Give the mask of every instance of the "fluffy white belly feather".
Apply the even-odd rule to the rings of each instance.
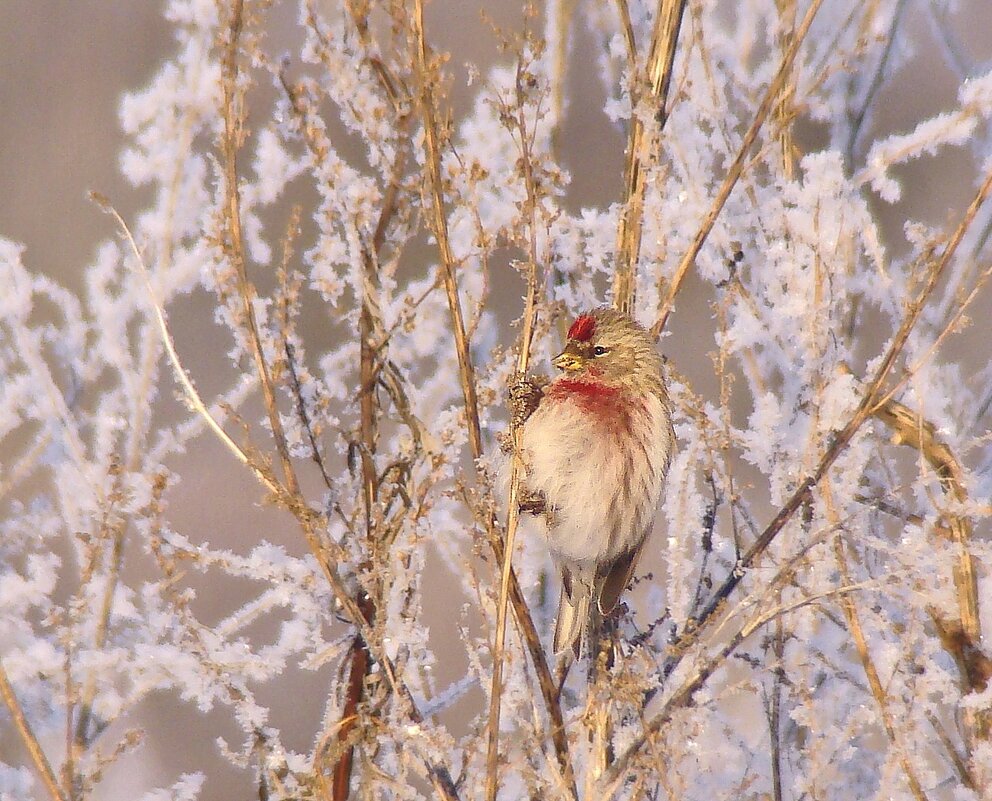
[[[550,550],[555,558],[587,568],[610,561],[640,544],[651,528],[672,451],[673,439],[669,419],[661,400],[653,394],[636,403],[618,397],[626,414],[611,415],[582,402],[583,398],[545,397],[523,427],[524,484],[530,491],[543,493],[550,511],[545,529]]]

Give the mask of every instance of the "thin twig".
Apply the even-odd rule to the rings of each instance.
[[[637,52],[636,41],[629,9],[628,0],[616,0],[616,5],[624,36],[627,52],[628,66],[633,76],[637,68]]]
[[[783,666],[784,650],[784,629],[782,617],[777,617],[775,623],[775,631],[773,641],[774,664],[773,673],[773,683],[769,705],[768,719],[771,750],[771,765],[772,771],[773,801],[783,801],[782,779],[781,716],[782,693],[785,677],[785,671]]]
[[[896,30],[900,24],[904,13],[909,6],[908,0],[899,0],[895,8],[889,28],[884,37],[884,45],[867,91],[861,104],[851,123],[845,150],[847,164],[854,164],[855,148],[860,137],[865,120],[877,93],[886,79],[886,70],[897,41]]]
[[[227,433],[206,406],[192,382],[180,360],[167,324],[164,311],[151,284],[144,261],[128,226],[106,197],[92,191],[89,196],[105,211],[114,217],[130,246],[138,272],[145,284],[151,303],[156,325],[175,377],[179,383],[187,402],[195,413],[203,420],[219,439],[238,460],[250,468],[261,483],[274,495],[280,495],[285,491],[274,477],[263,471]]]
[[[299,494],[299,485],[292,463],[275,395],[274,387],[264,354],[254,310],[255,288],[249,280],[241,227],[241,206],[238,167],[238,156],[243,135],[243,120],[242,91],[238,86],[239,69],[238,56],[244,23],[243,8],[245,0],[233,0],[222,62],[224,127],[222,142],[227,206],[225,210],[226,234],[226,250],[237,275],[237,282],[250,348],[259,377],[274,442],[281,462],[287,491],[292,495]]]
[[[440,172],[440,143],[437,135],[436,102],[433,93],[434,69],[428,58],[423,22],[422,0],[415,0],[414,30],[417,41],[417,58],[422,74],[421,108],[424,115],[426,160],[431,179],[433,198],[434,231],[441,253],[442,268],[455,335],[461,382],[465,398],[470,446],[478,480],[483,480],[479,459],[483,456],[474,371],[471,366],[453,272],[454,260],[449,243]],[[573,775],[564,722],[558,698],[557,685],[550,672],[541,642],[512,565],[512,532],[516,530],[518,513],[515,494],[511,498],[505,539],[500,538],[495,518],[488,511],[484,522],[490,546],[501,569],[501,584],[507,569],[509,600],[521,635],[528,648],[551,724],[550,734],[560,766],[567,781],[571,784]],[[536,291],[536,278],[528,281],[528,302],[525,307],[518,371],[526,371],[531,339],[533,335],[534,299]],[[529,153],[523,160],[526,170],[530,169]],[[533,192],[533,181],[528,179],[528,193]],[[496,650],[494,654],[494,675],[498,658]],[[465,342],[465,349],[457,347],[459,341]],[[519,483],[511,478],[511,488]],[[536,267],[536,257],[531,263]]]
[[[651,330],[656,339],[665,328],[674,300],[690,267],[694,262],[743,171],[747,158],[759,132],[775,104],[779,100],[783,86],[790,78],[792,65],[823,0],[813,0],[783,57],[778,70],[763,98],[750,127],[746,133],[736,156],[713,202],[693,240],[676,269],[665,297],[660,306],[659,316]]]
[[[45,785],[53,801],[68,801],[59,785],[56,777],[27,719],[10,683],[5,668],[0,660],[0,693],[17,729],[23,743],[26,748],[37,771]]]
[[[659,0],[645,72],[647,97],[633,97],[634,109],[631,119],[625,175],[625,203],[618,230],[618,259],[613,284],[613,307],[631,315],[635,298],[637,264],[641,246],[643,213],[648,171],[657,158],[658,139],[667,119],[666,105],[681,23],[687,0]],[[618,7],[626,32],[628,50],[634,47],[633,33],[625,0],[619,0]],[[656,128],[649,130],[644,123],[638,107],[647,102],[654,113]],[[636,69],[636,51],[632,55],[632,69]],[[638,86],[635,76],[634,90]]]
[[[495,801],[499,785],[499,741],[507,602],[513,576],[512,561],[514,541],[519,521],[519,495],[522,463],[519,455],[523,446],[521,428],[511,420],[512,449],[508,498],[508,510],[501,568],[500,594],[498,600],[488,727],[488,737],[486,801]],[[515,120],[521,148],[521,159],[527,196],[525,207],[529,218],[528,232],[529,237],[526,296],[517,362],[516,375],[524,376],[528,368],[535,319],[537,284],[537,247],[536,220],[537,202],[529,135],[526,126],[521,79],[521,66],[518,62],[516,79],[517,97],[517,114]],[[574,786],[570,763],[567,758],[563,766],[568,782]]]
[[[895,725],[889,708],[887,696],[869,650],[866,638],[857,613],[856,607],[850,595],[841,595],[839,600],[872,693],[878,705],[885,730],[889,740],[898,753],[898,759],[910,789],[917,801],[927,801],[927,797],[905,752],[898,742]],[[847,565],[843,552],[843,545],[840,535],[834,541],[835,556],[843,581],[850,583]]]

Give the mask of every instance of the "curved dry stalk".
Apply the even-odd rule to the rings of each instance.
[[[182,364],[177,353],[165,316],[164,310],[158,300],[151,284],[146,265],[127,224],[105,196],[92,191],[89,196],[105,211],[114,217],[127,241],[135,259],[135,263],[145,285],[155,318],[155,322],[175,377],[179,383],[187,402],[195,413],[201,417],[218,438],[237,459],[252,470],[258,480],[272,493],[278,496],[283,492],[282,486],[272,477],[260,469],[247,454],[227,433],[206,406]]]
[[[952,540],[957,548],[957,560],[952,573],[958,605],[958,619],[949,620],[935,608],[928,609],[942,645],[954,660],[965,692],[983,692],[992,678],[992,660],[981,650],[982,634],[976,568],[969,547],[973,532],[971,520],[961,513],[944,514],[946,524],[935,528],[936,533]],[[889,398],[874,411],[875,416],[893,431],[893,444],[904,444],[918,451],[938,476],[943,491],[957,506],[968,501],[961,464],[949,446],[938,438],[935,426],[903,404]],[[969,711],[964,716],[972,740],[988,740],[992,727],[992,714],[987,711]]]
[[[681,23],[687,0],[659,0],[650,47],[645,66],[647,97],[635,97],[635,110],[631,118],[629,139],[626,154],[624,209],[618,228],[618,260],[613,282],[613,307],[630,315],[634,305],[636,285],[636,268],[640,252],[644,204],[648,169],[656,161],[659,144],[657,140],[667,120],[666,106]],[[618,8],[624,28],[632,71],[636,69],[636,49],[626,0],[618,0]],[[649,132],[636,108],[643,102],[649,102],[654,111],[657,129]]]
[[[658,318],[650,331],[657,338],[664,329],[671,311],[675,297],[679,291],[687,273],[706,240],[725,204],[742,173],[749,153],[767,117],[781,97],[782,92],[792,73],[792,65],[798,52],[820,7],[822,0],[812,0],[804,18],[792,37],[791,42],[783,57],[778,70],[768,88],[727,174],[693,240],[676,269],[665,297],[661,304]]]
[[[23,710],[10,683],[5,668],[0,660],[0,693],[9,712],[23,744],[27,750],[36,769],[53,801],[67,801],[67,797],[61,789],[49,762],[24,714]]]
[[[893,431],[892,444],[904,444],[917,450],[937,474],[944,492],[957,504],[965,503],[969,499],[964,484],[962,467],[949,446],[938,438],[935,426],[905,405],[890,399],[873,414]],[[977,578],[973,559],[968,549],[972,531],[971,521],[962,514],[946,515],[946,526],[937,530],[947,532],[958,548],[957,564],[953,576],[957,596],[961,629],[970,642],[977,644],[981,638]]]

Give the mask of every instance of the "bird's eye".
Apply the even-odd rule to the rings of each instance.
[[[601,356],[605,354],[609,351],[609,348],[602,346],[596,346],[593,351],[595,356]]]

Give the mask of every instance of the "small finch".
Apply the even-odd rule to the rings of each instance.
[[[511,407],[521,431],[523,471],[520,492],[520,510],[541,517],[548,546],[560,572],[562,587],[554,639],[555,653],[571,647],[578,656],[588,635],[597,636],[602,618],[613,612],[633,574],[641,549],[651,530],[675,444],[661,359],[649,334],[626,315],[608,308],[599,308],[579,316],[570,327],[565,348],[552,362],[563,374],[549,383],[531,379],[518,380],[510,390]]]

